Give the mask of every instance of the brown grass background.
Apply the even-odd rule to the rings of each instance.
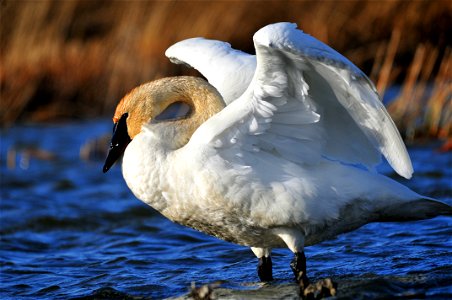
[[[235,48],[253,53],[252,34],[263,26],[273,22],[288,21],[297,23],[301,29],[328,44],[346,56],[366,72],[376,84],[381,96],[393,85],[402,87],[388,109],[406,138],[425,136],[444,138],[452,136],[452,83],[451,79],[452,53],[452,1],[406,1],[402,0],[386,1],[113,1],[75,0],[57,1],[47,0],[25,1],[0,0],[0,85],[1,97],[0,124],[7,127],[17,122],[35,122],[90,118],[111,115],[116,104],[125,93],[138,84],[160,77],[196,73],[184,67],[173,65],[164,56],[165,49],[179,40],[199,36],[227,41]]]

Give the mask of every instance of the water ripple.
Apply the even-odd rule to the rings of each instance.
[[[256,274],[256,259],[249,249],[224,242],[170,222],[152,209],[135,199],[125,185],[118,167],[114,167],[108,176],[101,173],[102,162],[83,163],[78,158],[78,150],[86,139],[100,135],[108,130],[101,122],[66,126],[18,127],[2,134],[0,143],[1,185],[0,265],[1,269],[0,293],[1,299],[158,299],[187,294],[192,281],[198,285],[222,281],[216,292],[219,297],[249,299],[293,299],[297,292],[289,266],[291,255],[287,249],[276,249],[273,256],[275,283],[264,285],[259,283]],[[370,299],[380,298],[403,299],[422,298],[443,299],[452,298],[452,219],[447,217],[439,217],[435,219],[409,223],[368,224],[360,229],[306,249],[309,273],[313,280],[330,277],[339,283],[338,299]],[[452,167],[450,155],[433,153],[432,146],[409,148],[417,172],[412,180],[402,182],[421,193],[452,203]],[[5,164],[6,151],[24,141],[33,141],[34,145],[56,154],[51,162],[32,158],[26,168],[8,169]],[[380,169],[388,175],[392,172],[386,164]],[[44,137],[39,140],[33,136]]]

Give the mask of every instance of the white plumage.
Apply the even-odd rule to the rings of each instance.
[[[172,220],[226,240],[251,247],[258,257],[269,257],[272,248],[287,246],[295,253],[301,253],[305,245],[313,244],[373,221],[422,219],[451,212],[449,206],[421,196],[398,183],[373,171],[383,154],[397,173],[409,179],[413,171],[407,151],[393,122],[382,104],[372,83],[357,67],[333,49],[297,29],[295,24],[279,23],[264,27],[254,35],[256,57],[233,49],[227,43],[197,38],[182,41],[169,48],[165,54],[174,62],[187,64],[199,70],[218,91],[222,98],[209,86],[201,81],[184,77],[165,79],[139,87],[126,96],[118,106],[114,120],[126,122],[130,143],[125,150],[123,165],[124,178],[134,194]],[[180,105],[181,101],[193,108],[188,114],[186,104],[181,112],[169,117]],[[268,279],[264,270],[260,279]]]
[[[198,69],[222,95],[226,103],[231,102],[230,95],[242,95],[237,101],[244,104],[235,105],[237,111],[229,108],[220,114],[217,123],[226,123],[229,128],[213,129],[218,126],[209,122],[200,128],[203,137],[209,133],[216,135],[220,134],[214,130],[230,130],[229,124],[245,121],[242,129],[249,123],[266,125],[266,120],[272,119],[272,126],[267,132],[275,135],[267,134],[259,138],[266,144],[270,143],[283,153],[287,153],[297,162],[311,161],[312,154],[350,163],[358,163],[371,168],[380,162],[382,153],[397,173],[409,179],[413,171],[408,154],[396,127],[382,104],[372,83],[359,69],[344,57],[326,45],[296,29],[296,24],[280,23],[265,27],[257,32],[254,37],[256,56],[250,55],[231,49],[230,44],[197,38],[179,42],[168,49],[165,54],[174,62],[183,62]],[[246,121],[239,112],[245,114],[244,109],[248,110]],[[236,84],[237,79],[244,83]],[[282,142],[280,137],[287,137]],[[209,123],[211,128],[207,129]]]

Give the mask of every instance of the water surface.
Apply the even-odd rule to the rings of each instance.
[[[0,299],[129,299],[158,299],[181,296],[187,293],[192,282],[199,285],[222,281],[215,293],[219,297],[250,299],[292,299],[297,297],[298,290],[292,279],[289,263],[292,257],[288,250],[274,250],[273,261],[275,282],[265,285],[259,284],[256,272],[256,259],[249,249],[224,242],[170,222],[134,197],[123,181],[118,165],[104,175],[101,171],[103,160],[80,160],[80,148],[89,140],[110,132],[111,126],[107,119],[88,123],[38,126],[18,126],[1,134],[1,233],[0,256],[1,270]],[[381,298],[423,298],[452,299],[452,218],[438,217],[431,220],[406,223],[375,223],[321,244],[307,248],[308,273],[313,280],[329,277],[339,283],[338,298],[370,299]],[[386,164],[381,167],[382,172],[394,177],[418,192],[452,204],[452,159],[450,153],[439,153],[437,142],[408,148],[416,171],[413,180],[400,180]]]

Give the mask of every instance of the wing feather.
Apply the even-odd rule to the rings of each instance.
[[[238,50],[232,49],[229,43],[201,38],[192,38],[177,43],[167,49],[165,54],[173,63],[180,64],[185,64],[195,68],[208,79],[209,83],[213,85],[220,93],[227,104],[238,98],[246,89],[251,81],[256,67],[256,64],[254,56]]]
[[[257,32],[254,37],[256,52],[256,69],[252,81],[240,97],[199,127],[190,140],[189,145],[210,144],[221,154],[221,148],[236,147],[237,152],[248,149],[264,151],[300,164],[315,164],[322,157],[372,168],[380,162],[382,153],[396,172],[407,178],[411,177],[412,171],[411,161],[401,138],[392,120],[380,100],[372,83],[360,70],[344,57],[326,45],[297,29],[295,24],[279,23],[267,26]]]

